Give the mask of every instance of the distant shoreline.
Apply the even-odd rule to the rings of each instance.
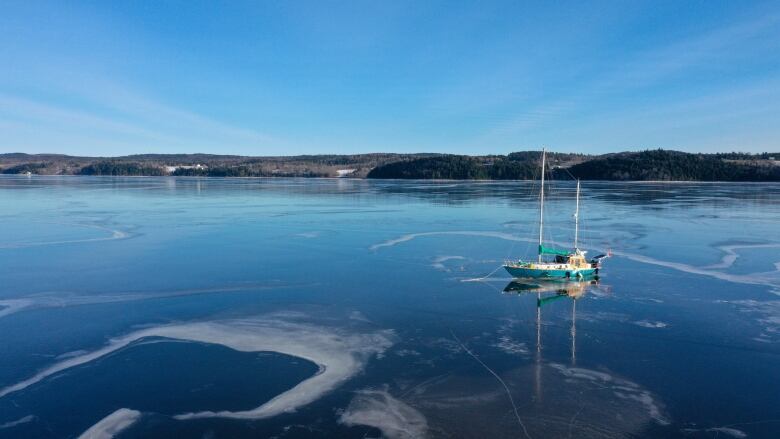
[[[269,176],[231,177],[196,176],[174,176],[170,175],[164,176],[136,175],[76,175],[72,174],[50,175],[33,174],[29,176],[17,174],[0,174],[0,179],[48,178],[114,179],[124,178],[139,179],[164,179],[187,180],[315,180],[338,181],[364,181],[387,182],[420,183],[483,183],[487,184],[498,183],[535,183],[539,180],[514,180],[504,179],[500,180],[474,179],[470,180],[464,179],[414,179],[392,178],[354,178],[332,177],[277,177]],[[751,185],[780,184],[780,181],[725,181],[703,180],[582,180],[584,184],[596,183],[623,184],[712,184],[746,184]],[[575,180],[552,180],[558,183],[571,183]]]
[[[346,155],[315,155],[263,157],[198,154],[151,154],[114,157],[83,157],[52,154],[30,154],[20,153],[0,154],[0,174],[108,176],[274,178],[358,178],[398,180],[477,181],[519,181],[536,180],[539,176],[540,151],[522,151],[504,155],[472,156],[428,153],[412,154],[377,153]],[[597,155],[573,153],[548,153],[548,178],[556,180],[673,182],[780,182],[780,153],[728,153],[696,154],[658,149]]]

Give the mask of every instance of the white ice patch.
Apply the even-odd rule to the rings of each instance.
[[[744,300],[732,300],[734,301],[722,300],[716,301],[716,303],[726,303],[736,305],[741,312],[756,316],[756,320],[764,326],[763,337],[771,335],[780,335],[780,300],[759,301],[750,299]]]
[[[525,343],[521,342],[514,341],[511,337],[507,336],[500,336],[498,343],[493,344],[492,346],[497,348],[507,354],[514,355],[525,355],[529,353],[528,349]]]
[[[602,311],[590,313],[586,312],[581,312],[577,313],[577,320],[580,321],[598,322],[605,321],[626,322],[630,321],[630,316],[627,314],[610,312]]]
[[[410,241],[416,238],[421,237],[445,235],[477,236],[490,237],[513,241],[533,242],[531,240],[518,237],[508,233],[484,231],[440,231],[438,232],[426,232],[409,234],[377,244],[375,244],[369,247],[370,250],[377,250],[381,248],[394,246],[401,243]]]
[[[57,360],[61,360],[74,357],[80,356],[85,354],[89,352],[85,350],[74,350],[76,351],[72,351],[61,354],[56,357]]]
[[[453,340],[448,338],[441,337],[431,341],[430,344],[431,346],[443,349],[452,354],[458,354],[464,351],[461,345]]]
[[[550,366],[555,369],[568,378],[579,379],[584,379],[590,381],[599,381],[608,382],[612,381],[612,376],[606,373],[582,368],[571,368],[561,364],[555,363],[551,363]],[[637,387],[637,385],[630,383],[632,387]],[[628,385],[628,382],[624,383]]]
[[[664,303],[664,301],[659,299],[654,298],[640,297],[634,297],[634,301],[645,302],[660,303]]]
[[[755,249],[776,248],[780,248],[780,244],[774,243],[766,243],[762,244],[743,244],[719,246],[717,248],[725,253],[719,262],[702,268],[710,269],[719,268],[717,269],[728,268],[734,265],[739,256],[736,250],[741,249]],[[776,265],[777,270],[780,271],[780,266]]]
[[[497,342],[492,344],[491,346],[495,347],[507,354],[512,355],[519,355],[523,356],[529,353],[526,343],[517,341],[512,337],[513,333],[513,329],[519,322],[513,319],[507,319],[498,330],[499,337]]]
[[[11,314],[18,312],[26,308],[30,307],[34,305],[34,301],[29,299],[9,299],[7,300],[0,300],[0,318],[4,317]]]
[[[349,318],[352,320],[369,323],[371,323],[371,322],[364,314],[359,311],[355,310],[350,313]]]
[[[109,232],[110,236],[102,237],[68,240],[37,242],[8,243],[4,244],[0,244],[0,249],[38,247],[44,246],[59,245],[79,243],[95,242],[126,239],[130,237],[129,234],[120,230],[111,229],[106,227],[90,224],[64,224],[66,225],[80,227],[91,228]]]
[[[669,261],[658,260],[647,256],[617,251],[612,251],[614,255],[623,257],[638,262],[660,266],[691,274],[695,274],[707,276],[717,279],[735,283],[756,285],[777,286],[777,279],[773,279],[777,272],[765,273],[754,273],[741,275],[731,274],[713,270],[706,267],[698,267],[687,264]]]
[[[619,391],[615,391],[614,394],[620,398],[624,399],[628,399],[640,402],[647,410],[650,417],[663,426],[671,424],[661,415],[659,407],[656,404],[652,396],[647,392],[631,393],[627,393]]]
[[[316,400],[337,387],[360,371],[371,356],[379,355],[392,345],[392,331],[387,330],[361,334],[351,333],[344,330],[294,321],[302,316],[288,313],[248,319],[176,324],[147,328],[113,339],[103,348],[58,362],[27,379],[0,390],[0,397],[22,390],[60,372],[95,360],[125,347],[132,343],[147,337],[162,337],[180,340],[217,344],[242,352],[276,352],[305,359],[315,363],[319,366],[319,372],[256,408],[243,411],[207,411],[177,415],[176,419],[187,419],[213,417],[259,419],[293,411]]]
[[[115,303],[140,300],[165,298],[217,293],[248,291],[281,287],[286,285],[270,283],[253,283],[242,285],[228,285],[221,287],[182,290],[141,292],[119,292],[111,294],[82,295],[69,293],[43,293],[15,299],[0,300],[0,318],[25,310],[40,308],[58,308],[70,306],[74,306]]]
[[[432,263],[431,266],[439,270],[444,271],[451,271],[443,264],[447,261],[452,260],[462,260],[466,258],[459,256],[439,256],[435,258]]]
[[[79,439],[110,439],[120,432],[133,424],[142,414],[138,411],[125,408],[120,408],[101,420],[79,436]]]
[[[410,349],[401,349],[396,351],[395,352],[396,355],[401,357],[414,356],[419,356],[421,355],[418,351]]]
[[[637,384],[628,380],[620,378],[616,378],[607,373],[583,368],[568,367],[564,365],[556,363],[550,363],[550,366],[558,371],[570,380],[586,380],[607,388],[611,390],[613,394],[619,398],[631,400],[641,403],[651,418],[661,425],[667,425],[671,422],[661,413],[661,410],[650,392],[642,388]]]
[[[28,415],[13,421],[6,422],[2,424],[0,424],[0,430],[15,427],[23,424],[28,423],[35,419],[35,416],[31,415]]]
[[[747,433],[737,429],[726,427],[715,427],[706,430],[710,432],[720,433],[737,438],[744,438],[748,437]]]
[[[664,328],[668,326],[668,324],[663,322],[651,321],[645,320],[642,320],[633,322],[636,325],[647,328]]]
[[[748,437],[748,434],[743,431],[734,428],[726,427],[715,427],[711,428],[701,429],[688,428],[680,430],[684,433],[688,434],[692,433],[701,432],[715,433],[715,436],[722,434],[736,438],[742,439]]]
[[[385,390],[363,390],[358,392],[340,418],[339,422],[349,426],[362,425],[374,427],[380,430],[384,437],[391,439],[413,439],[426,437],[428,429],[426,418],[417,410],[392,396]]]

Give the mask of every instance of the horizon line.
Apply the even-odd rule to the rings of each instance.
[[[184,156],[191,155],[255,158],[274,158],[315,156],[350,156],[373,155],[443,155],[476,157],[507,156],[513,153],[530,152],[541,152],[541,150],[529,149],[510,151],[506,154],[498,153],[472,154],[437,152],[381,152],[339,153],[307,153],[287,155],[258,155],[224,154],[203,152],[169,153],[150,152],[146,153],[135,153],[120,155],[83,155],[53,152],[39,152],[33,153],[16,151],[8,152],[0,152],[0,156],[12,155],[43,156],[47,155],[86,158],[123,158],[135,156],[173,156],[180,155]],[[658,147],[658,148],[628,149],[614,152],[596,153],[562,151],[546,150],[554,154],[573,154],[587,156],[600,156],[651,151],[658,151],[677,152],[687,154],[716,155],[721,154],[742,154],[747,155],[780,154],[780,151],[770,151],[754,152],[734,150],[726,152],[692,152]]]

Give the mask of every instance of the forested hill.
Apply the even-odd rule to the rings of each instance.
[[[257,157],[199,154],[152,154],[117,157],[81,157],[53,154],[32,155],[20,153],[0,154],[0,173],[5,174],[148,176],[261,177],[328,177],[345,176],[355,178],[493,180],[534,179],[539,177],[540,152],[536,151],[524,151],[503,155],[472,156],[437,154],[394,154],[314,155],[282,157]],[[730,181],[780,181],[780,153],[747,154],[743,153],[695,154],[660,149],[600,155],[591,155],[560,153],[548,153],[547,160],[550,178],[579,178],[587,180]]]
[[[518,179],[533,179],[539,177],[540,152],[519,152],[503,156],[477,156],[447,155],[410,160],[391,163],[375,168],[368,174],[368,178],[428,179],[490,179],[495,180]],[[588,160],[588,156],[573,154],[549,153],[547,159],[551,168],[558,169],[566,168]]]
[[[548,160],[551,178],[569,178],[574,177],[586,180],[688,181],[780,181],[780,154],[764,153],[755,155],[740,153],[712,154],[694,154],[664,150],[639,151],[595,156],[549,153]],[[534,179],[539,177],[539,152],[528,152],[499,156],[475,157],[471,156],[451,155],[415,159],[391,163],[375,168],[368,174],[368,178],[431,179]]]
[[[763,154],[754,156],[734,153],[724,154],[692,154],[674,151],[652,150],[635,153],[621,153],[597,157],[571,167],[568,171],[577,178],[589,180],[646,180],[669,181],[780,181],[780,154]]]
[[[436,154],[397,154],[387,153],[340,155],[313,155],[264,157],[200,154],[146,154],[115,157],[84,157],[49,154],[34,154],[13,153],[0,155],[0,173],[10,174],[71,175],[146,176],[165,176],[244,177],[334,177],[340,174],[360,178],[364,177],[371,169],[388,163],[434,156]]]

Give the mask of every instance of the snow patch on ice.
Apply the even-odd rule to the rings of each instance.
[[[529,353],[526,343],[514,341],[513,339],[508,336],[501,336],[498,342],[492,345],[507,354],[514,355],[525,355]]]
[[[124,408],[120,408],[101,420],[79,436],[79,439],[110,439],[136,422],[141,415],[139,411]]]
[[[0,424],[0,430],[5,429],[11,428],[20,425],[31,422],[36,418],[32,415],[28,415],[13,421],[6,422],[2,424]]]
[[[452,260],[462,260],[466,258],[459,256],[439,256],[435,258],[432,263],[431,266],[439,270],[444,271],[451,271],[443,264],[447,261]]]
[[[647,328],[664,328],[668,326],[668,324],[663,322],[653,321],[643,320],[632,322],[636,325]]]
[[[392,345],[393,332],[387,330],[370,333],[351,333],[341,329],[301,322],[302,316],[288,313],[247,319],[174,324],[142,329],[112,340],[102,348],[57,362],[27,379],[0,389],[0,397],[22,390],[60,372],[98,359],[147,337],[158,337],[197,342],[218,344],[241,352],[276,352],[301,358],[311,361],[319,366],[319,372],[256,408],[243,411],[207,411],[177,415],[175,419],[186,419],[216,417],[252,419],[261,419],[292,411],[310,403],[336,388],[361,370],[370,357],[381,354]]]
[[[625,379],[614,377],[609,373],[582,368],[568,367],[562,364],[554,363],[550,363],[550,366],[571,380],[585,380],[596,383],[611,389],[613,394],[619,398],[631,400],[641,403],[651,418],[661,425],[669,425],[670,421],[662,414],[661,409],[650,392],[633,382]]]
[[[427,436],[428,426],[427,420],[418,410],[395,398],[385,390],[362,390],[357,393],[341,416],[339,422],[347,426],[364,425],[374,427],[380,430],[385,438],[392,439],[408,439],[423,438]]]
[[[741,439],[748,437],[748,434],[743,431],[734,428],[726,427],[712,427],[714,428],[699,429],[691,428],[687,428],[680,430],[684,433],[688,434],[692,433],[701,432],[715,433],[716,436],[722,434],[736,438]]]

